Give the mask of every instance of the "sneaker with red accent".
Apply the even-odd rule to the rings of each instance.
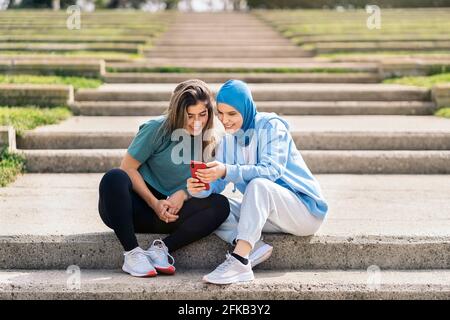
[[[154,240],[152,244],[146,253],[150,260],[152,264],[158,272],[163,274],[172,275],[175,273],[176,269],[174,266],[175,261],[173,257],[169,253],[167,247],[162,240],[158,239]]]
[[[157,275],[157,272],[153,266],[150,262],[145,251],[141,247],[137,247],[130,251],[124,253],[125,259],[122,269],[124,272],[128,273],[133,276],[138,277],[153,277]]]

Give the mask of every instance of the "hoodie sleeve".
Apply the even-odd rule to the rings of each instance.
[[[258,132],[258,163],[255,165],[226,164],[226,175],[224,180],[228,182],[241,183],[247,183],[255,178],[266,178],[274,182],[282,176],[286,167],[290,150],[290,144],[293,142],[288,129],[281,121],[275,119],[268,122],[266,126]]]
[[[195,194],[188,193],[193,197],[198,198],[205,198],[212,194],[213,193],[222,193],[228,183],[223,179],[219,179],[211,183],[210,184],[210,188],[209,190],[205,190]]]
[[[192,197],[199,198],[205,198],[212,194],[213,193],[219,193],[223,192],[228,182],[223,178],[210,183],[210,190],[205,190],[201,192],[194,194],[189,193]],[[218,146],[216,155],[216,160],[223,163],[224,162],[223,151],[223,145],[222,143]]]

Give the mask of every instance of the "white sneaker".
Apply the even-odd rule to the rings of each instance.
[[[249,258],[251,265],[252,268],[265,261],[270,258],[271,255],[273,250],[273,247],[266,243],[261,239],[255,244],[255,246],[254,247],[250,253]]]
[[[151,246],[147,251],[147,256],[149,257],[150,261],[157,271],[164,274],[173,275],[176,270],[174,266],[175,261],[173,257],[169,254],[168,249],[162,240],[158,239],[154,240]],[[168,262],[170,258],[171,262]]]
[[[157,272],[150,262],[145,251],[141,247],[137,247],[130,251],[124,253],[125,259],[122,269],[123,271],[128,273],[136,277],[153,277],[157,275]]]
[[[215,284],[229,284],[237,282],[241,282],[254,280],[254,275],[251,266],[250,262],[245,265],[228,253],[226,256],[226,260],[214,270],[214,271],[203,277],[203,281]]]

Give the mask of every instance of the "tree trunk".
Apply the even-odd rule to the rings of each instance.
[[[190,13],[191,12],[193,11],[192,2],[192,0],[186,0],[186,3],[187,9]]]
[[[164,1],[166,4],[166,10],[176,9],[176,8],[178,4],[179,0],[166,0]]]
[[[240,9],[240,0],[233,0],[233,10],[235,11],[239,11]]]
[[[127,1],[128,0],[112,0],[111,2],[110,0],[108,7],[111,8],[122,8],[126,7]]]
[[[52,7],[54,11],[56,11],[60,10],[60,0],[52,0]]]

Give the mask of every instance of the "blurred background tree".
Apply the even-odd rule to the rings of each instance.
[[[10,1],[10,7],[21,8],[52,8],[56,10],[70,6],[76,4],[76,0],[17,0],[15,1]],[[92,0],[96,8],[109,8],[113,9],[118,8],[133,8],[138,9],[149,0]],[[171,9],[175,8],[180,0],[155,0],[160,2],[165,3],[167,9]]]
[[[248,6],[252,8],[279,9],[298,8],[334,8],[338,6],[363,8],[367,5],[377,5],[381,7],[446,7],[450,6],[450,0],[369,0],[371,1],[365,0],[247,0]]]
[[[185,0],[187,7],[192,7],[192,3],[199,2],[210,2],[223,3],[223,8],[232,8],[235,10],[239,10],[248,6],[248,8],[278,9],[299,8],[334,8],[338,6],[364,8],[368,3],[382,7],[450,7],[450,0],[349,0]],[[112,9],[119,8],[130,8],[139,9],[149,1],[163,3],[166,9],[175,9],[182,0],[91,0],[95,5],[96,8],[108,8]],[[76,4],[76,0],[0,0],[0,5],[6,6],[18,8],[52,8],[56,9],[61,8]]]

